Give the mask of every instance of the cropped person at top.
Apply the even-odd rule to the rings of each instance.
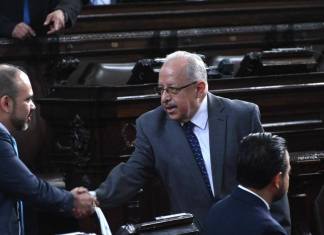
[[[82,0],[11,0],[4,3],[2,3],[0,9],[0,37],[10,37],[23,40],[29,38],[41,35],[52,34],[58,32],[63,29],[70,27],[75,24],[77,17],[81,10],[82,6]]]

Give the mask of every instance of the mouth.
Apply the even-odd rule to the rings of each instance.
[[[165,106],[164,108],[167,113],[171,113],[175,112],[175,111],[177,107],[174,105],[168,105],[170,106]]]

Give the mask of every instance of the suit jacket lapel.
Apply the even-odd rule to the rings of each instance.
[[[222,102],[216,97],[209,93],[208,94],[208,111],[209,133],[210,149],[211,163],[213,178],[213,184],[214,188],[215,198],[219,198],[221,191],[223,178],[223,174],[224,154],[226,146],[226,115],[223,111],[224,107]]]

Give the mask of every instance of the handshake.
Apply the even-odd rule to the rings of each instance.
[[[93,197],[86,188],[82,187],[77,187],[70,191],[71,192],[73,196],[74,200],[73,210],[73,214],[76,218],[80,218],[85,217],[91,215],[94,211],[94,207],[100,205],[94,195]]]

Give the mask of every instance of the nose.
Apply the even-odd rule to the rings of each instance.
[[[161,97],[161,103],[163,103],[167,102],[171,100],[171,96],[169,94],[166,90],[162,90]]]
[[[35,110],[36,108],[35,104],[32,100],[31,102],[31,110]]]

